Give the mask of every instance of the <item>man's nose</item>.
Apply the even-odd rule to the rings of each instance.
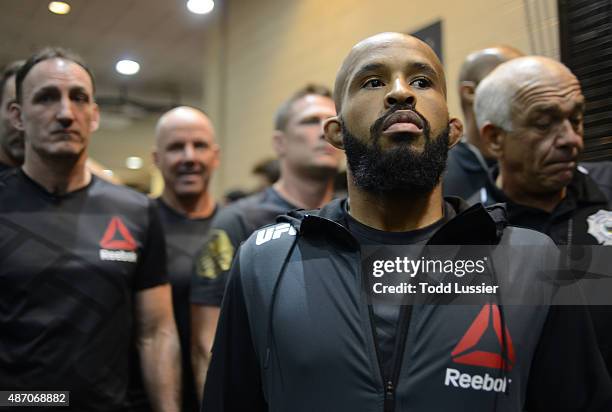
[[[570,149],[576,149],[580,153],[583,149],[584,146],[582,130],[582,125],[577,125],[573,124],[570,120],[564,119],[557,133],[557,137],[556,142],[558,146]]]
[[[398,77],[392,81],[392,87],[385,97],[385,104],[386,108],[392,107],[392,106],[400,104],[406,104],[414,107],[416,103],[416,98],[409,85],[408,85],[403,77]]]
[[[186,144],[184,147],[183,154],[185,162],[186,161],[193,161],[195,157],[195,150],[192,144]]]
[[[67,97],[63,97],[60,102],[60,106],[57,115],[57,119],[60,124],[65,128],[70,126],[74,120],[74,115],[71,100]]]

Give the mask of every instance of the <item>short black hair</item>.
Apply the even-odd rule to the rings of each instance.
[[[80,56],[68,50],[57,47],[45,47],[28,58],[18,71],[16,75],[16,98],[17,102],[22,102],[23,82],[27,75],[35,65],[43,61],[57,58],[70,61],[82,67],[89,74],[92,84],[92,91],[95,91],[95,83],[93,74],[89,67],[84,62]]]
[[[331,90],[325,86],[311,83],[300,89],[296,92],[279,107],[275,115],[274,122],[274,126],[275,130],[284,131],[291,115],[291,110],[294,103],[305,96],[310,95],[319,95],[325,97],[332,98]]]
[[[2,69],[0,76],[0,103],[2,103],[4,98],[5,87],[9,79],[17,74],[18,70],[23,66],[24,62],[23,60],[20,60],[9,63]]]

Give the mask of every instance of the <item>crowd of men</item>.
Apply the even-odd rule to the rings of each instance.
[[[100,122],[93,73],[76,54],[50,47],[5,68],[0,82],[0,391],[70,391],[70,405],[60,410],[91,411],[446,411],[456,409],[475,411],[612,411],[612,305],[590,304],[588,295],[574,297],[570,306],[553,304],[560,283],[554,274],[546,280],[541,276],[559,256],[557,246],[612,246],[612,162],[578,163],[583,146],[585,101],[578,79],[560,62],[544,57],[530,56],[505,45],[472,52],[461,67],[458,88],[465,123],[448,114],[446,76],[438,57],[424,42],[405,34],[383,33],[362,40],[349,51],[337,74],[333,91],[311,83],[287,97],[275,114],[271,139],[280,172],[278,181],[223,208],[211,195],[210,180],[222,157],[213,125],[204,112],[194,107],[179,106],[159,116],[152,156],[164,179],[164,191],[157,200],[99,178],[87,166],[89,143]],[[373,279],[362,269],[373,247],[418,246],[411,259],[434,245],[485,245],[507,254],[491,252],[487,264],[503,291],[461,304],[435,300],[406,304],[370,298]],[[333,193],[343,155],[347,162],[347,193]],[[538,304],[504,305],[501,298],[509,289],[527,301],[537,295]]]

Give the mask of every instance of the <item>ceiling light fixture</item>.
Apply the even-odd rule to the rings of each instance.
[[[140,68],[140,64],[135,61],[131,60],[121,60],[117,62],[115,67],[117,72],[124,75],[133,75],[139,72]]]
[[[206,14],[212,11],[214,7],[214,0],[189,0],[187,3],[187,7],[192,13],[199,14]]]
[[[126,159],[126,166],[128,169],[135,170],[141,169],[143,165],[143,159],[139,157],[135,156],[131,156]]]
[[[48,8],[52,13],[60,15],[64,15],[69,13],[71,9],[71,7],[68,3],[61,1],[53,1],[49,3]]]

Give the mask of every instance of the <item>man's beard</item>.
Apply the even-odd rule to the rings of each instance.
[[[448,125],[439,135],[431,139],[429,123],[419,114],[424,123],[423,132],[425,143],[422,153],[418,153],[412,146],[412,141],[397,142],[395,147],[383,150],[379,141],[382,131],[382,125],[388,116],[403,107],[395,107],[375,122],[370,131],[370,138],[371,144],[362,143],[359,139],[352,135],[342,121],[342,129],[344,148],[346,152],[347,162],[352,174],[353,183],[359,188],[367,192],[375,194],[386,194],[423,195],[431,192],[439,182],[442,174],[445,170],[448,153],[449,131]]]

